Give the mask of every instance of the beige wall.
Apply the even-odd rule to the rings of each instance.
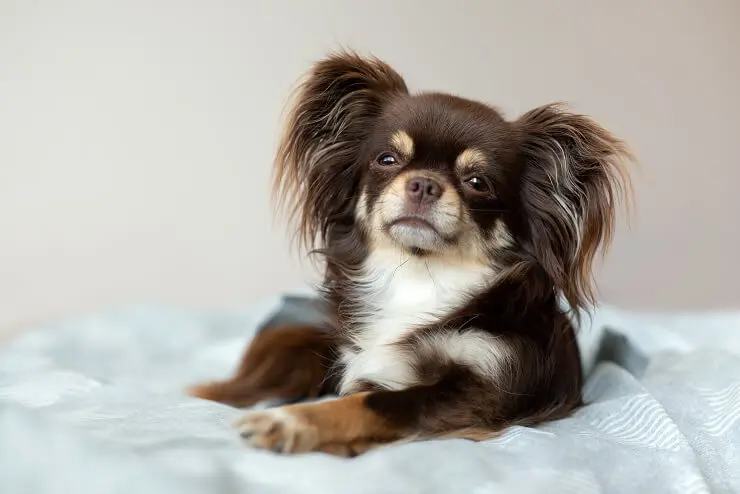
[[[632,232],[620,229],[613,252],[600,276],[605,301],[632,307],[740,307],[740,220],[740,166],[737,149],[740,133],[740,3],[732,0],[600,1],[413,1],[211,2],[189,0],[110,2],[0,0],[0,328],[62,314],[139,301],[210,307],[233,306],[296,284],[307,278],[289,252],[281,229],[272,226],[267,193],[269,170],[283,102],[292,83],[311,61],[339,44],[373,52],[397,66],[413,88],[447,90],[494,103],[511,116],[551,100],[568,100],[629,140],[643,163],[636,178],[639,220]]]

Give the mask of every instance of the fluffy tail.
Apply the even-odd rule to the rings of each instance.
[[[248,407],[265,400],[288,400],[302,398],[314,398],[324,393],[326,376],[333,358],[333,349],[332,340],[326,332],[310,326],[288,326],[277,328],[269,328],[258,334],[250,344],[235,375],[227,380],[196,385],[187,390],[189,395],[203,399],[219,402],[236,407]]]

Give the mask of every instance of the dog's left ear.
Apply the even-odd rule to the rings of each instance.
[[[389,101],[408,92],[404,79],[387,64],[374,57],[363,57],[351,52],[338,52],[316,63],[298,87],[286,124],[286,129],[280,144],[275,161],[274,187],[278,203],[297,219],[298,236],[303,246],[310,249],[318,245],[324,246],[332,240],[331,232],[334,227],[352,221],[359,192],[357,188],[363,164],[359,162],[362,145]]]
[[[596,253],[607,249],[610,243],[618,205],[623,202],[628,205],[631,198],[631,185],[624,165],[633,160],[624,143],[589,118],[568,112],[561,104],[542,106],[525,114],[515,123],[520,136],[520,156],[523,161],[521,196],[526,225],[526,245],[552,279],[556,288],[563,294],[572,309],[579,309],[595,303],[592,267]]]

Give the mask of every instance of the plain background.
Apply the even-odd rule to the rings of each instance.
[[[111,2],[0,0],[0,328],[123,304],[143,302],[192,307],[235,307],[312,280],[310,268],[290,253],[282,223],[274,223],[268,195],[271,164],[286,96],[310,63],[338,45],[375,53],[398,69],[413,89],[442,90],[493,103],[512,119],[533,106],[565,99],[628,140],[642,165],[634,175],[637,194],[637,220],[631,231],[620,226],[612,252],[598,276],[604,301],[623,307],[673,309],[740,307],[740,210],[738,146],[740,139],[740,3],[735,0],[489,1],[233,1],[151,0]]]

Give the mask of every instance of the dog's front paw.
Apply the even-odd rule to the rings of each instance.
[[[254,447],[282,453],[296,453],[313,451],[319,448],[319,439],[318,428],[296,411],[295,407],[279,407],[268,410],[250,413],[238,419],[234,425],[238,429],[243,440],[248,444]]]

